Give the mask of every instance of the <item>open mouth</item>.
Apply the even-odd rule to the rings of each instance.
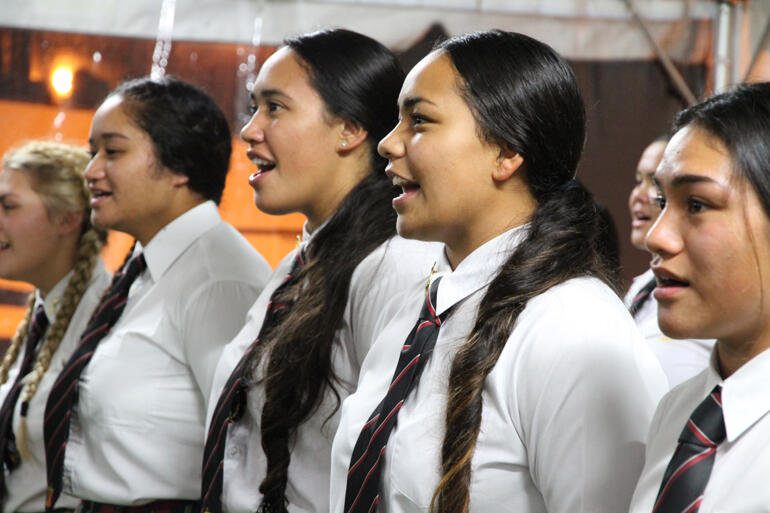
[[[392,182],[394,186],[401,188],[404,194],[409,194],[407,193],[413,192],[419,189],[420,187],[417,183],[407,180],[398,176],[394,175],[392,178]]]
[[[258,172],[260,173],[264,172],[269,171],[275,168],[276,164],[274,161],[270,161],[259,157],[251,158],[252,163],[258,168]]]

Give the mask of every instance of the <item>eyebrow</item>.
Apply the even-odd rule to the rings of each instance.
[[[684,185],[700,183],[712,183],[721,187],[725,187],[722,183],[715,180],[709,177],[701,175],[683,174],[685,175],[678,175],[673,178],[671,182],[671,187],[680,187]]]
[[[125,135],[121,133],[113,132],[108,132],[106,133],[100,134],[99,139],[110,139],[117,138],[124,139],[128,140],[129,138]],[[93,144],[94,140],[93,138],[89,138],[88,142],[90,143],[88,144]]]
[[[259,96],[263,98],[269,98],[279,96],[287,99],[291,99],[291,97],[285,93],[280,90],[276,89],[264,89],[259,92]],[[257,100],[255,93],[250,93],[251,100],[254,102]]]
[[[436,105],[435,103],[423,97],[417,96],[411,97],[405,99],[403,103],[403,109],[411,109],[417,104],[422,102],[431,104]]]

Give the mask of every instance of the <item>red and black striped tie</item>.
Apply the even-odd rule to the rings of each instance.
[[[21,462],[21,458],[16,446],[13,430],[13,419],[15,407],[23,387],[22,380],[33,368],[38,346],[49,326],[49,322],[42,304],[36,308],[28,330],[23,357],[15,380],[0,408],[0,509],[2,509],[7,492],[5,486],[5,469],[9,472],[17,468]]]
[[[700,403],[691,416],[679,438],[679,443],[666,469],[660,489],[652,513],[694,513],[698,511],[703,497],[703,493],[710,476],[714,462],[717,446],[725,439],[726,435],[721,399],[721,388],[718,384],[706,399]]]
[[[143,254],[139,253],[131,258],[122,273],[113,280],[113,284],[90,319],[77,348],[57,378],[47,399],[44,422],[44,433],[48,487],[46,502],[46,512],[52,512],[62,489],[62,479],[65,450],[69,434],[71,412],[77,401],[79,377],[89,362],[98,344],[107,334],[120,317],[126,305],[129,289],[136,278],[147,267]]]
[[[657,283],[656,278],[652,278],[651,280],[647,282],[644,286],[635,296],[629,308],[629,311],[634,318],[649,298],[656,287]]]
[[[400,355],[391,383],[385,396],[375,409],[362,429],[354,448],[349,466],[345,496],[345,513],[372,513],[376,511],[379,500],[380,476],[387,443],[392,430],[396,425],[398,413],[410,391],[415,387],[435,345],[441,324],[445,320],[451,309],[444,312],[441,316],[437,316],[435,310],[438,286],[441,278],[437,278],[426,292],[426,299],[416,324],[407,338]]]
[[[215,408],[207,435],[203,456],[202,479],[202,512],[207,513],[221,513],[222,509],[223,474],[224,458],[227,431],[230,424],[240,419],[246,406],[246,397],[249,386],[249,356],[255,350],[267,328],[275,324],[286,312],[289,305],[276,299],[292,283],[303,265],[303,254],[298,250],[296,258],[289,273],[271,295],[271,299],[268,304],[266,314],[257,337],[248,348],[232,372],[221,393]]]

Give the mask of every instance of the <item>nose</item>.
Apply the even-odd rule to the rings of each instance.
[[[392,160],[401,157],[405,154],[405,146],[399,135],[399,128],[401,124],[400,122],[390,131],[378,144],[378,153],[383,157],[389,160]]]
[[[242,140],[250,144],[259,143],[264,141],[264,131],[261,125],[260,112],[258,109],[251,117],[247,123],[240,131],[240,136]]]
[[[85,178],[88,182],[92,182],[100,179],[104,177],[104,167],[102,163],[102,159],[98,153],[92,157],[92,158],[89,162],[84,173]]]
[[[675,255],[682,251],[684,247],[683,240],[677,228],[675,214],[668,209],[664,208],[647,234],[645,240],[645,245],[648,251],[654,255],[659,256],[665,259]]]

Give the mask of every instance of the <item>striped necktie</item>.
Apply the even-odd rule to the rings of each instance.
[[[699,509],[705,488],[710,476],[714,462],[717,446],[725,439],[726,435],[721,399],[721,388],[718,384],[705,400],[701,402],[692,414],[680,435],[678,445],[666,469],[652,513],[695,513]]]
[[[388,439],[392,430],[396,426],[398,412],[411,390],[415,387],[435,345],[441,325],[452,309],[447,310],[440,316],[436,315],[435,308],[438,286],[441,278],[437,278],[426,292],[426,299],[417,322],[403,345],[391,383],[385,396],[375,409],[363,427],[355,445],[350,462],[345,495],[345,513],[373,513],[377,508],[382,460],[384,456]]]
[[[247,378],[249,374],[249,356],[257,348],[260,339],[269,327],[279,322],[287,312],[288,303],[277,303],[276,299],[293,283],[303,264],[303,254],[298,250],[290,272],[272,294],[263,322],[257,337],[250,345],[232,372],[221,393],[215,408],[207,435],[203,456],[202,479],[202,512],[207,513],[222,513],[223,470],[225,449],[228,426],[240,419],[246,406],[246,397],[250,383]]]
[[[24,353],[14,382],[0,408],[0,508],[1,510],[6,495],[4,466],[9,472],[18,467],[21,462],[21,458],[15,443],[15,436],[13,432],[13,420],[15,407],[23,387],[22,379],[33,369],[38,346],[49,326],[49,321],[45,313],[43,305],[39,304],[36,308],[28,330],[28,334],[25,342]]]
[[[655,288],[657,283],[656,278],[653,277],[650,281],[647,282],[644,286],[635,296],[629,309],[632,316],[635,317],[649,298]]]
[[[80,375],[89,362],[100,341],[108,334],[111,328],[119,319],[126,305],[130,286],[146,267],[146,263],[143,254],[139,253],[130,260],[121,274],[116,276],[110,289],[92,315],[86,328],[81,337],[79,345],[57,378],[50,392],[46,405],[44,423],[44,433],[48,487],[46,502],[46,512],[51,513],[62,490],[62,480],[65,450],[69,434],[71,412],[77,401],[77,392]]]

